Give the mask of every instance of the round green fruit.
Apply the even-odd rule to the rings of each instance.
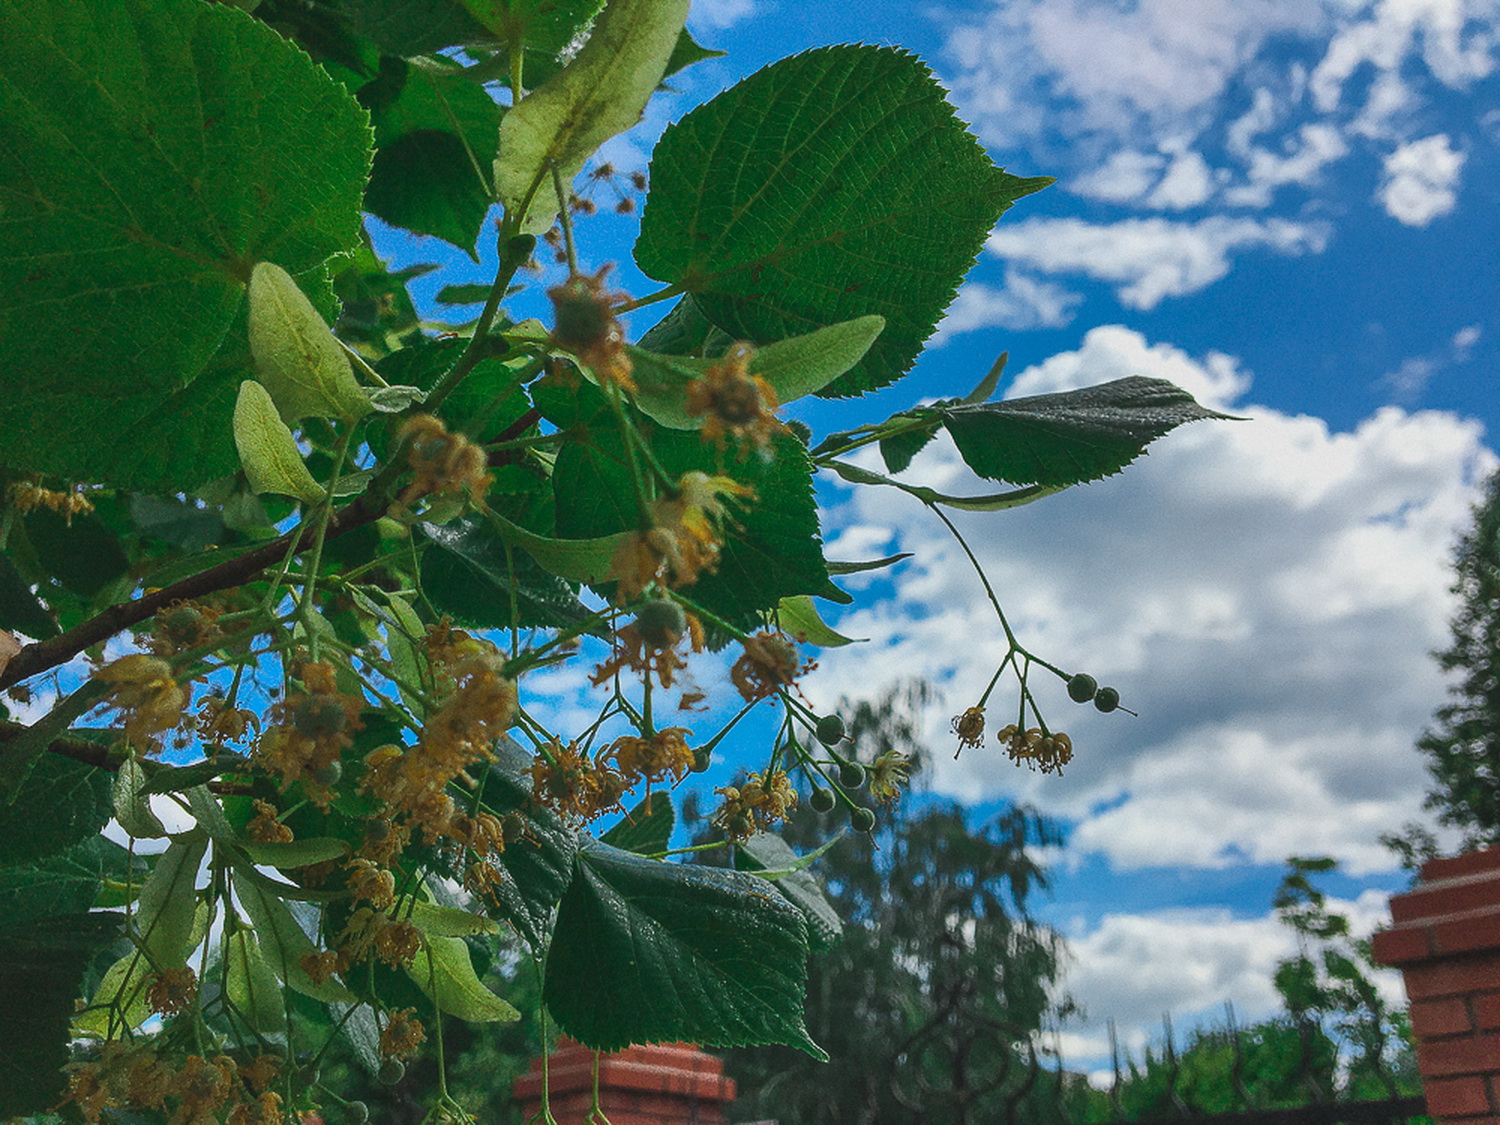
[[[359,1101],[349,1101],[345,1107],[350,1125],[362,1125],[369,1119],[369,1109],[365,1102]]]
[[[844,739],[846,732],[845,724],[841,717],[835,714],[830,714],[820,718],[815,727],[815,735],[821,744],[827,747],[833,747]]]
[[[839,772],[839,784],[846,789],[857,789],[863,786],[866,780],[866,772],[864,767],[856,762],[846,762],[841,765]]]
[[[403,1063],[394,1059],[389,1059],[382,1063],[376,1075],[377,1081],[384,1085],[395,1085],[400,1082],[405,1075],[406,1069]]]
[[[836,798],[832,790],[820,787],[813,790],[809,799],[809,805],[815,812],[826,813],[832,810],[836,803]]]
[[[850,814],[850,825],[856,832],[869,833],[875,829],[876,817],[873,811],[864,807],[855,807]]]
[[[667,648],[677,643],[687,629],[686,615],[680,605],[671,600],[660,599],[647,602],[640,608],[634,622],[635,627],[648,644],[657,649]]]
[[[1120,694],[1118,690],[1112,687],[1101,687],[1094,698],[1094,706],[1101,712],[1108,713],[1118,708],[1120,703]]]
[[[1070,699],[1078,703],[1086,703],[1094,699],[1099,689],[1096,678],[1086,673],[1079,673],[1070,678],[1067,684],[1067,691]]]

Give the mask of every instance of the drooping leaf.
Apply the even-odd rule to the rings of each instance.
[[[57,1103],[67,1084],[62,1068],[68,1060],[68,1028],[85,969],[92,956],[120,933],[119,915],[98,913],[71,913],[0,928],[0,1116],[6,1119],[48,1111]]]
[[[460,938],[501,932],[499,924],[492,919],[458,908],[418,899],[411,903],[410,921],[425,934],[434,937]]]
[[[896,422],[910,420],[912,424],[882,438],[878,443],[880,452],[888,470],[893,473],[899,473],[908,468],[915,457],[937,434],[940,425],[935,418],[897,415],[890,420]]]
[[[640,855],[653,855],[667,851],[675,822],[675,815],[670,797],[667,793],[658,791],[641,801],[621,820],[600,837],[601,841],[614,847]]]
[[[146,777],[141,764],[133,757],[127,757],[120,765],[115,777],[112,793],[112,802],[115,818],[127,834],[135,838],[158,838],[166,835],[166,829],[150,808],[145,791]]]
[[[810,51],[770,65],[670,126],[653,154],[650,186],[635,254],[643,271],[659,281],[684,285],[708,320],[732,336],[763,344],[865,314],[883,314],[888,328],[859,366],[820,392],[830,396],[854,395],[886,385],[906,373],[951,300],[995,222],[1012,203],[1051,182],[1044,178],[1023,179],[997,169],[957,118],[928,69],[910,53],[872,46],[840,46]]]
[[[154,965],[161,968],[181,967],[195,943],[191,942],[197,909],[196,878],[207,849],[208,837],[200,828],[173,838],[156,863],[139,896],[139,907],[134,920]]]
[[[803,915],[765,882],[740,872],[649,860],[591,840],[578,853],[574,881],[562,901],[548,958],[543,998],[561,1027],[580,1042],[605,1051],[635,1043],[683,1040],[717,1047],[781,1042],[827,1058],[808,1036],[803,1021],[807,942]]]
[[[112,813],[111,802],[112,774],[57,754],[45,753],[39,757],[11,803],[0,800],[0,866],[51,856],[99,833]]]
[[[579,834],[553,812],[533,801],[529,771],[531,757],[508,737],[497,746],[497,760],[486,775],[483,797],[485,807],[517,827],[503,852],[489,855],[483,860],[495,870],[499,881],[486,885],[481,896],[490,914],[510,923],[535,952],[544,946],[552,912],[573,879],[573,865]]]
[[[324,498],[325,492],[311,475],[289,428],[278,412],[270,395],[261,384],[252,380],[241,382],[234,413],[233,432],[242,467],[252,490],[258,494],[270,493],[294,497],[308,504],[316,504]]]
[[[948,430],[967,465],[981,477],[1018,484],[1060,487],[1095,480],[1118,472],[1143,452],[1149,443],[1188,421],[1231,417],[1201,406],[1186,392],[1164,380],[1136,376],[1078,390],[974,405],[954,404],[932,408]]]
[[[830,627],[823,621],[810,597],[805,594],[784,598],[778,604],[778,619],[783,630],[805,643],[820,647],[841,647],[858,641],[854,638],[844,636]]]
[[[235,841],[256,864],[289,870],[344,858],[351,849],[345,841],[331,837],[308,837],[285,841],[259,842],[243,839]]]
[[[12,468],[76,474],[84,463],[105,479],[137,480],[145,452],[133,440],[161,418],[207,369],[242,307],[249,262],[262,258],[302,272],[358,241],[360,201],[371,156],[365,114],[345,91],[274,30],[233,7],[185,0],[127,0],[102,6],[83,0],[17,0],[0,8],[0,195],[8,227],[0,258],[0,350],[8,359],[0,380],[0,461]],[[232,447],[222,431],[215,440],[219,460]],[[212,459],[174,465],[191,473]]]
[[[444,59],[383,59],[379,78],[359,91],[359,99],[371,111],[377,148],[364,205],[387,223],[418,233],[436,235],[472,253],[492,198],[486,178],[495,158],[501,110],[486,90],[463,73],[463,68]]]
[[[461,938],[453,937],[426,936],[421,949],[406,969],[409,976],[443,1013],[471,1022],[513,1022],[521,1017],[514,1007],[491,991],[480,982],[475,972],[468,947]]]
[[[612,0],[595,24],[587,42],[566,66],[524,97],[502,120],[494,172],[496,193],[509,214],[517,214],[528,205],[526,229],[537,234],[551,226],[561,204],[551,178],[555,167],[565,191],[588,158],[608,139],[636,124],[662,78],[687,16],[688,0]]]
[[[250,917],[261,945],[264,957],[275,975],[293,989],[313,998],[331,1002],[352,1002],[355,998],[347,988],[335,980],[315,982],[300,964],[303,955],[315,952],[312,941],[293,917],[286,903],[245,873],[238,869],[231,873],[236,899]]]
[[[226,980],[225,987],[227,997],[242,1018],[255,1030],[262,1032],[284,1031],[286,1026],[285,1001],[279,982],[266,961],[254,931],[240,924],[225,939]]]
[[[884,327],[883,317],[865,316],[776,342],[757,350],[749,362],[748,373],[765,379],[782,406],[821,389],[853,367],[866,354]],[[632,397],[636,406],[659,423],[675,429],[699,429],[704,416],[689,414],[686,408],[686,388],[715,364],[715,360],[655,354],[630,346],[636,392]]]
[[[292,423],[308,416],[352,420],[370,412],[369,398],[355,379],[348,356],[317,309],[287,271],[272,261],[258,261],[252,269],[248,290],[248,339],[258,377],[284,419]]]
[[[817,879],[807,870],[798,868],[781,875],[771,884],[802,913],[807,922],[810,945],[813,950],[826,949],[835,944],[843,934],[843,924]],[[768,833],[757,833],[736,848],[736,865],[740,870],[752,871],[785,870],[800,859],[782,837]]]

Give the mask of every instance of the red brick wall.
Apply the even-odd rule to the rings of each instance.
[[[1431,1115],[1448,1125],[1496,1125],[1500,1112],[1500,849],[1491,849],[1426,863],[1414,890],[1391,899],[1393,926],[1373,937],[1375,960],[1401,969],[1404,977],[1425,1095]]]
[[[723,1075],[722,1061],[687,1044],[637,1046],[599,1057],[599,1104],[612,1125],[723,1125],[725,1108],[735,1098],[735,1083]],[[594,1052],[564,1037],[548,1060],[549,1108],[558,1125],[577,1125],[584,1121],[592,1105]],[[528,1118],[540,1108],[543,1083],[542,1062],[539,1058],[513,1086],[513,1097]]]

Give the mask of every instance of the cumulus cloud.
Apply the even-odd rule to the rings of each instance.
[[[1431,354],[1408,357],[1395,370],[1383,375],[1379,381],[1395,402],[1408,405],[1419,400],[1433,378],[1449,368],[1469,362],[1474,348],[1482,336],[1482,326],[1475,324],[1458,329],[1444,347]]]
[[[1139,1059],[1148,1044],[1161,1044],[1163,1012],[1173,1013],[1180,1048],[1194,1025],[1223,1025],[1225,1001],[1233,1001],[1237,1021],[1243,1024],[1273,1017],[1282,1004],[1272,982],[1277,963],[1296,954],[1295,936],[1271,914],[1240,918],[1222,907],[1106,915],[1091,930],[1076,925],[1069,934],[1070,955],[1063,988],[1085,1010],[1083,1018],[1073,1021],[1063,1043],[1066,1058],[1075,1063],[1107,1062],[1110,1050],[1107,1020],[1117,1025],[1120,1047]],[[1330,899],[1328,908],[1349,918],[1354,936],[1365,937],[1388,920],[1385,896],[1371,890],[1353,901]],[[1392,971],[1377,972],[1375,982],[1394,1004],[1403,1002],[1399,977]]]
[[[1184,864],[1209,868],[1315,852],[1339,856],[1358,874],[1393,866],[1377,836],[1419,814],[1426,772],[1412,744],[1446,694],[1430,653],[1446,639],[1450,546],[1477,495],[1477,483],[1495,464],[1477,423],[1442,413],[1382,408],[1349,432],[1334,433],[1320,419],[1283,414],[1247,402],[1249,377],[1229,355],[1192,356],[1117,325],[1091,330],[1080,347],[1020,373],[1009,394],[1046,393],[1136,374],[1165,378],[1249,421],[1197,422],[1166,437],[1124,473],[1000,515],[954,517],[983,564],[1019,637],[1040,656],[1116,685],[1140,718],[1073,706],[1053,679],[1038,672],[1031,681],[1048,722],[1071,733],[1078,756],[1064,777],[1043,777],[1011,766],[992,742],[957,759],[936,755],[934,780],[940,790],[969,801],[1012,795],[1074,822],[1073,849],[1104,855],[1117,869]],[[964,555],[920,505],[892,490],[864,488],[828,512],[828,526],[876,551],[917,553],[894,574],[895,597],[856,610],[839,621],[841,631],[872,642],[825,653],[809,687],[825,696],[864,695],[905,676],[923,675],[946,689],[948,707],[929,717],[932,744],[952,744],[946,718],[976,701],[1005,652],[1004,636]],[[939,440],[917,457],[909,478],[948,492],[993,490],[969,476],[951,444]],[[1015,706],[1015,684],[1003,681],[988,705],[992,728],[1004,724]]]
[[[1459,181],[1467,155],[1453,148],[1450,138],[1444,134],[1436,134],[1402,145],[1384,160],[1384,178],[1377,195],[1388,214],[1407,226],[1425,227],[1435,219],[1452,211],[1456,207]]]
[[[1115,284],[1120,301],[1131,308],[1150,310],[1166,297],[1198,292],[1227,275],[1234,253],[1263,248],[1290,255],[1321,252],[1329,234],[1321,224],[1213,216],[1190,224],[1156,218],[1127,220],[1109,224],[1094,224],[1075,219],[1039,219],[997,228],[987,241],[987,250],[1007,260],[1045,273],[1079,274]]]
[[[976,330],[995,327],[1022,330],[1063,327],[1071,322],[1082,297],[1056,284],[1038,279],[1018,270],[1007,269],[1003,286],[998,288],[978,282],[967,283],[960,291],[937,330],[930,346],[940,346],[956,335]]]
[[[1147,0],[997,0],[995,5],[950,27],[946,44],[953,95],[987,143],[1002,150],[1024,151],[1040,166],[1061,174],[1068,189],[1085,196],[1170,211],[1217,200],[1232,206],[1265,208],[1286,188],[1316,196],[1328,168],[1357,154],[1408,144],[1437,97],[1470,89],[1500,66],[1500,0]]]
[[[755,0],[694,0],[691,8],[690,23],[695,26],[719,30],[726,29],[754,14],[756,4]]]

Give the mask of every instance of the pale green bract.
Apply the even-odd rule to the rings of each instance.
[[[241,383],[234,413],[233,432],[241,463],[251,487],[258,494],[270,493],[292,496],[311,504],[323,500],[325,493],[308,471],[289,428],[278,413],[271,396],[261,384],[248,380]]]

